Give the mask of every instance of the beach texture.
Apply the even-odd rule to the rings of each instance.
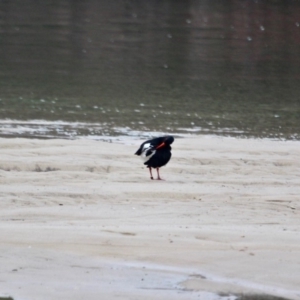
[[[62,299],[66,300],[99,299],[175,300],[186,299],[235,299],[225,296],[243,293],[275,295],[300,300],[300,143],[295,141],[279,141],[229,138],[224,137],[191,136],[176,139],[172,146],[172,158],[168,165],[161,169],[161,176],[166,181],[150,180],[148,171],[137,156],[133,155],[143,140],[129,140],[108,142],[83,139],[69,140],[0,139],[0,296],[12,296],[15,300]]]

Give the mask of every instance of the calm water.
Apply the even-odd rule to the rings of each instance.
[[[209,0],[156,0],[142,1],[126,0],[102,1],[46,0],[42,1],[28,0],[1,0],[0,8],[0,135],[107,135],[123,133],[130,134],[137,131],[185,132],[294,139],[300,139],[300,1],[276,0],[271,1]]]

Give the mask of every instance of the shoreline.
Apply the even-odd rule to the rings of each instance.
[[[1,272],[0,279],[1,285],[0,294],[11,296],[16,300],[27,299],[99,299],[99,295],[104,299],[198,299],[205,294],[207,299],[222,299],[220,293],[233,295],[241,293],[259,294],[263,293],[295,300],[300,299],[299,279],[300,235],[300,215],[299,141],[282,141],[200,136],[177,138],[172,146],[173,156],[168,165],[161,170],[161,175],[166,181],[150,181],[147,170],[133,154],[142,141],[135,138],[109,142],[84,139],[67,140],[54,139],[48,140],[17,138],[12,139],[0,138],[0,200]]]
[[[236,128],[209,128],[193,126],[187,128],[183,127],[178,127],[172,131],[169,127],[166,132],[155,129],[151,130],[141,125],[138,130],[127,126],[123,127],[107,123],[97,123],[73,121],[67,121],[59,120],[53,121],[36,119],[34,120],[24,120],[0,119],[0,138],[21,138],[44,139],[75,139],[79,138],[97,140],[102,140],[132,138],[140,139],[171,134],[172,135],[180,137],[207,136],[228,137],[240,139],[264,139],[280,141],[300,141],[300,136],[297,134],[271,133],[257,134],[252,133]]]

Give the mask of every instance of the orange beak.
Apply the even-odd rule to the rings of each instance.
[[[162,143],[155,148],[158,149],[164,146],[166,144],[164,142]]]

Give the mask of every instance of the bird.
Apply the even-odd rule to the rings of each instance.
[[[139,148],[134,154],[139,156],[143,159],[144,163],[149,169],[150,177],[153,181],[152,168],[157,169],[157,180],[162,180],[159,173],[159,168],[167,164],[171,158],[171,145],[174,141],[174,136],[162,136],[164,137],[159,137],[143,142]]]

